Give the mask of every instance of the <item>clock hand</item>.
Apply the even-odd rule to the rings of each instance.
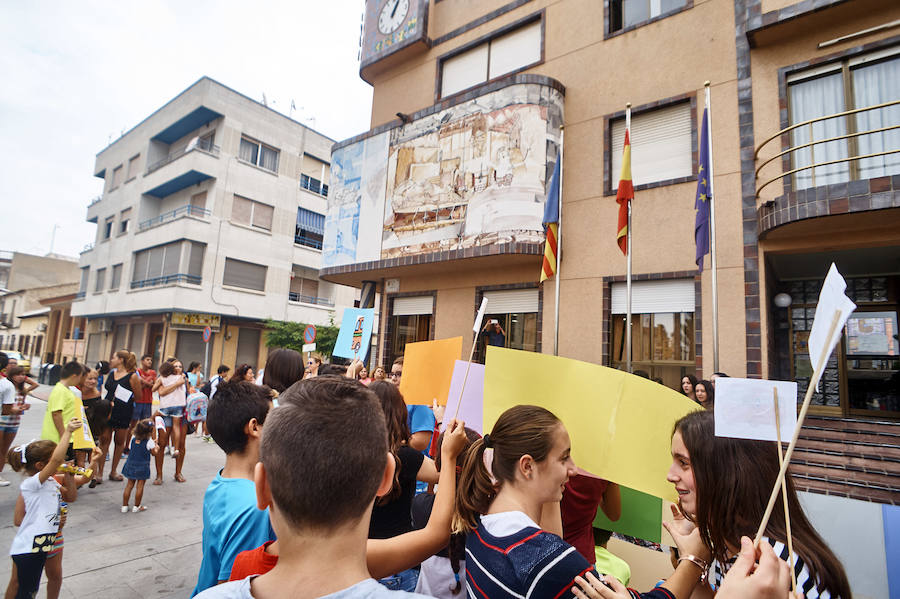
[[[395,0],[394,5],[394,7],[391,13],[391,18],[393,18],[396,12],[399,5],[399,1],[401,0]]]

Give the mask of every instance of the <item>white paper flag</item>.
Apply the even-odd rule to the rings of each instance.
[[[824,353],[823,367],[842,334],[843,328],[850,314],[856,309],[856,305],[845,295],[846,283],[838,271],[834,263],[832,263],[822,287],[808,341],[809,356],[814,374],[816,390],[820,390],[818,385],[822,372],[815,372],[821,358]],[[827,338],[835,313],[839,314],[838,322],[830,338]]]
[[[788,441],[792,438],[797,420],[797,390],[798,386],[796,382],[721,377],[716,379],[715,412],[715,436],[772,441],[777,441],[773,388],[777,388],[780,424],[781,440]]]
[[[476,334],[480,332],[483,320],[487,308],[488,302],[488,297],[483,297],[481,305],[477,314],[473,328],[473,330]]]

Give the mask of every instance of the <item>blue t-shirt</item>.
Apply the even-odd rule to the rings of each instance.
[[[229,579],[235,557],[240,552],[257,548],[268,541],[275,540],[275,535],[269,521],[268,510],[263,511],[257,508],[255,485],[253,481],[241,478],[224,478],[220,471],[205,492],[203,506],[202,560],[197,583],[192,596]]]
[[[433,411],[429,406],[423,405],[415,404],[407,406],[408,412],[408,424],[411,435],[419,432],[426,431],[433,433],[436,422]],[[422,493],[427,491],[427,483],[416,481],[416,494]],[[425,450],[421,452],[428,457],[428,449],[431,445],[432,437],[430,437]]]

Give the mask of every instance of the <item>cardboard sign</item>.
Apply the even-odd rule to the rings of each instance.
[[[133,394],[132,392],[121,385],[117,385],[115,391],[114,396],[115,400],[121,402],[126,403],[132,398]]]
[[[661,543],[663,514],[664,502],[660,498],[634,490],[620,485],[621,507],[621,514],[618,520],[612,521],[603,513],[602,508],[598,510],[592,526],[599,528],[657,543]]]
[[[456,360],[460,360],[462,349],[462,336],[454,338],[405,344],[405,348],[400,390],[407,404],[420,404],[430,406],[435,398],[440,405],[446,405]]]
[[[780,433],[782,442],[792,439],[797,420],[797,382],[721,377],[716,380],[715,431],[716,436],[771,441],[777,441],[773,389],[777,389],[780,423]]]
[[[345,308],[341,326],[332,355],[349,359],[358,358],[364,361],[370,346],[374,320],[374,309]]]
[[[456,360],[451,380],[445,414],[450,415],[457,413],[457,404],[460,404],[457,418],[465,422],[467,427],[483,434],[483,399],[485,366],[473,362],[469,368],[469,372],[464,391],[460,403],[460,394],[467,365],[466,361]],[[445,424],[440,429],[445,430]],[[445,417],[446,422],[450,417]]]
[[[71,437],[73,448],[77,450],[83,449],[92,450],[95,446],[87,418],[85,409],[80,399],[75,396],[80,408],[80,414],[82,423],[82,427],[72,432]]]
[[[680,393],[647,379],[602,366],[554,356],[490,346],[487,350],[485,377],[483,428],[489,432],[502,411],[520,404],[530,404],[544,407],[554,413],[566,426],[571,440],[573,458],[576,464],[592,474],[642,492],[675,502],[677,497],[674,487],[665,480],[671,461],[671,440],[674,423],[687,414],[702,408]]]

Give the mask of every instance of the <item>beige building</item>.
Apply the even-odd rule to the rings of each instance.
[[[219,363],[262,365],[266,355],[264,319],[327,325],[340,307],[354,304],[355,290],[318,279],[323,225],[330,170],[329,155],[333,140],[205,76],[97,154],[94,175],[103,180],[103,192],[87,208],[87,221],[98,224],[96,241],[81,254],[81,283],[71,315],[87,318],[86,360],[91,364],[123,346],[139,354],[150,353],[159,359],[175,354],[186,363],[196,360],[214,370]],[[207,347],[201,336],[208,325],[213,335]]]
[[[471,323],[483,296],[489,298],[488,316],[502,323],[507,348],[553,353],[554,283],[538,286],[543,243],[542,214],[547,182],[563,145],[563,223],[558,355],[623,368],[626,260],[616,245],[618,184],[626,104],[632,103],[634,322],[634,365],[676,389],[684,373],[707,379],[713,373],[712,296],[709,257],[701,274],[695,262],[694,222],[705,81],[710,81],[717,238],[719,369],[733,376],[797,379],[803,394],[810,375],[805,344],[820,285],[832,260],[848,280],[850,294],[860,306],[824,376],[792,473],[812,511],[846,510],[866,521],[866,532],[849,544],[830,516],[816,517],[828,536],[849,549],[881,538],[861,551],[841,550],[858,596],[888,595],[882,508],[900,505],[900,388],[900,350],[897,339],[900,290],[900,66],[899,5],[871,0],[715,0],[710,2],[629,0],[507,0],[398,3],[367,1],[360,76],[374,86],[371,131],[334,145],[322,278],[340,284],[375,288],[382,294],[378,357],[386,365],[403,352],[405,342],[459,336],[472,340]],[[854,457],[860,470],[844,467]]]
[[[76,282],[31,288],[20,291],[0,292],[0,350],[14,350],[19,352],[30,360],[33,368],[37,368],[43,363],[62,362],[61,355],[55,345],[46,340],[51,338],[55,339],[57,329],[53,329],[53,337],[47,335],[52,309],[45,304],[46,300],[67,294],[74,294],[79,286]],[[70,319],[66,321],[64,330],[60,329],[59,335],[72,340],[83,339],[84,321]],[[74,354],[69,359],[76,358]]]

